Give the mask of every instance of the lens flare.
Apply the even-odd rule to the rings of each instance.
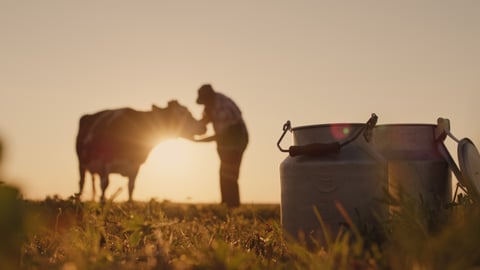
[[[336,140],[340,140],[345,138],[349,136],[351,132],[351,128],[349,124],[334,124],[330,126],[330,130],[332,137],[336,139]]]

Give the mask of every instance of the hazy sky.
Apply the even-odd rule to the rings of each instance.
[[[379,116],[379,123],[435,123],[439,116],[450,118],[453,132],[457,137],[469,137],[480,145],[479,101],[480,94],[480,0],[384,1],[350,1],[147,1],[99,0],[85,1],[46,0],[38,1],[0,0],[0,135],[6,145],[4,175],[8,182],[21,186],[27,198],[40,198],[55,194],[66,197],[78,191],[78,174],[74,143],[80,115],[104,109],[128,106],[140,110],[149,110],[152,103],[163,107],[172,98],[189,107],[197,118],[201,116],[202,107],[194,103],[199,85],[207,82],[236,101],[242,110],[251,135],[251,141],[246,151],[240,177],[241,198],[243,202],[280,202],[279,164],[287,155],[276,150],[276,142],[287,119],[295,126],[339,122],[365,122],[373,111]],[[152,198],[199,202],[219,202],[218,160],[214,144],[196,144],[182,140],[173,140],[157,146],[141,169],[133,198],[145,200]],[[126,178],[112,177],[107,197],[119,187],[123,188],[120,199],[126,199]],[[85,195],[89,198],[90,180]]]

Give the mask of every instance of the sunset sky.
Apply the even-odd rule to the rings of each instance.
[[[162,1],[87,0],[79,1],[51,0],[34,1],[0,0],[0,136],[5,145],[5,161],[2,167],[4,181],[20,186],[26,198],[40,199],[56,194],[65,198],[78,191],[78,164],[74,149],[79,116],[108,108],[130,107],[148,111],[153,103],[163,108],[172,98],[187,106],[198,119],[203,108],[195,103],[197,88],[204,83],[211,83],[215,89],[231,97],[240,106],[250,132],[251,140],[245,154],[239,182],[242,203],[280,202],[279,164],[287,156],[275,147],[286,119],[295,126],[341,122],[365,122],[373,111],[379,116],[378,124],[395,123],[435,123],[439,116],[450,118],[453,133],[458,137],[468,137],[480,146],[480,0],[386,1],[382,0],[348,1],[283,1]],[[184,202],[220,202],[218,160],[214,143],[202,144],[176,139],[158,145],[141,168],[134,193],[134,199],[145,200],[153,198]],[[127,199],[127,178],[113,176],[106,196],[122,188],[119,200]],[[90,180],[88,176],[85,197],[90,198]],[[456,155],[455,144],[449,144],[452,154]],[[285,146],[291,144],[291,135],[287,135]]]

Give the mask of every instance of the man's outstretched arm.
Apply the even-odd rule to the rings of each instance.
[[[216,140],[217,138],[216,134],[211,136],[199,139],[197,139],[193,138],[192,141],[197,142],[211,142]]]

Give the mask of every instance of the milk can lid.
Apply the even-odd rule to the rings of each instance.
[[[459,141],[458,147],[458,151],[459,165],[466,185],[470,192],[475,193],[478,197],[480,194],[480,155],[477,149],[471,140],[467,138],[465,138]]]

